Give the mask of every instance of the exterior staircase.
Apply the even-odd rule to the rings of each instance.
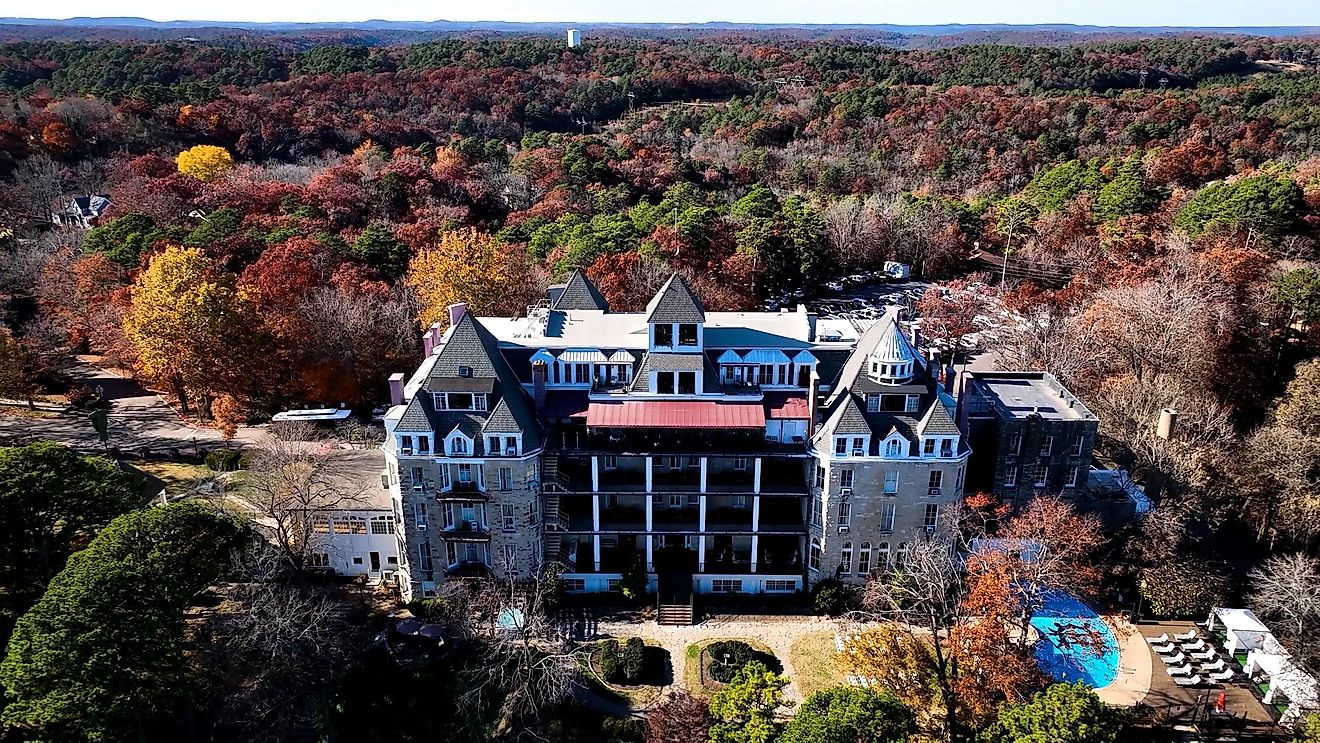
[[[548,532],[559,532],[564,531],[565,525],[560,508],[560,496],[556,493],[546,493],[544,497],[543,506],[543,513],[545,529]]]
[[[693,625],[694,616],[693,607],[691,603],[685,604],[659,604],[657,620],[658,625],[681,626]]]
[[[692,572],[664,570],[659,574],[657,597],[657,621],[659,625],[681,626],[693,624],[695,614],[692,587]]]

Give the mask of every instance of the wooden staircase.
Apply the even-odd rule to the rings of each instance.
[[[657,596],[657,621],[658,625],[681,626],[693,624],[695,615],[692,587],[692,573],[687,571],[664,570],[659,574]]]
[[[660,604],[657,615],[657,621],[658,625],[679,626],[693,625],[694,614],[693,606],[689,604]]]

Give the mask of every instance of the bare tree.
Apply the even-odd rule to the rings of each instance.
[[[1282,634],[1295,654],[1300,654],[1304,663],[1314,666],[1316,660],[1320,658],[1320,648],[1316,648],[1315,635],[1320,628],[1320,558],[1298,552],[1290,554],[1273,556],[1249,573],[1251,587],[1250,602],[1254,609],[1263,615],[1281,621],[1285,628]]]
[[[309,554],[315,551],[329,527],[325,518],[328,511],[360,509],[367,501],[368,484],[363,481],[351,456],[337,448],[337,442],[328,438],[311,423],[294,423],[270,431],[250,454],[249,472],[238,495],[251,509],[256,528],[265,534],[293,570],[300,571],[306,568]]]
[[[48,221],[58,199],[64,192],[64,184],[61,169],[55,161],[43,153],[39,153],[22,160],[15,169],[16,195],[20,203],[20,212],[33,220]]]

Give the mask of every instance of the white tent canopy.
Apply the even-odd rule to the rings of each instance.
[[[1242,650],[1251,650],[1263,647],[1265,638],[1274,639],[1268,628],[1251,610],[1231,608],[1213,608],[1207,623],[1207,629],[1213,630],[1217,626],[1223,626],[1227,639],[1227,651],[1233,653]]]
[[[1286,725],[1299,721],[1307,714],[1320,710],[1320,682],[1298,667],[1291,656],[1270,631],[1252,611],[1244,609],[1214,608],[1207,622],[1207,629],[1212,630],[1221,625],[1227,638],[1227,648],[1230,653],[1244,649],[1248,651],[1244,668],[1248,677],[1255,678],[1262,674],[1268,676],[1268,685],[1263,700],[1266,705],[1280,701],[1280,697],[1289,703],[1279,722]]]

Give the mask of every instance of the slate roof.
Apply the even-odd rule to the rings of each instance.
[[[848,395],[833,422],[833,433],[839,435],[870,434],[872,429],[864,414],[853,397]]]
[[[568,281],[552,300],[551,308],[555,310],[600,310],[608,312],[608,303],[595,285],[579,270],[575,270],[571,275]]]
[[[937,395],[936,401],[930,408],[919,424],[918,429],[922,435],[958,435],[960,432],[950,413],[942,395]],[[953,404],[950,399],[947,404]]]
[[[705,312],[700,302],[692,292],[681,275],[675,272],[647,305],[647,323],[705,323]]]

